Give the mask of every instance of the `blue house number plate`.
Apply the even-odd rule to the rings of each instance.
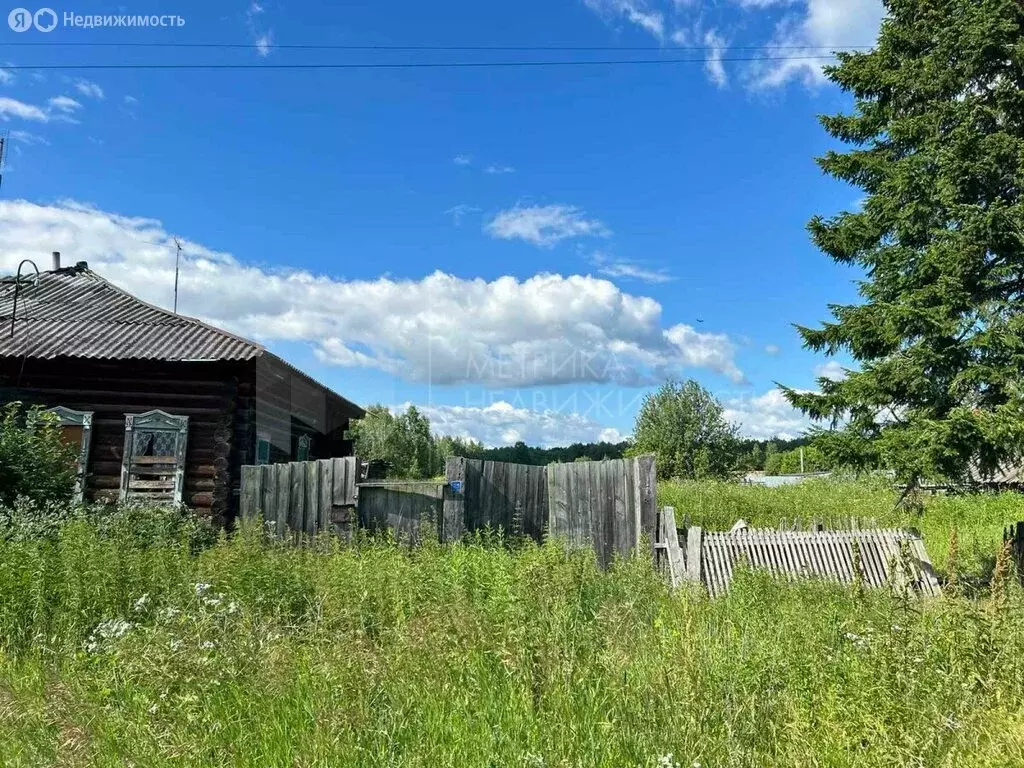
[[[451,481],[450,484],[451,489],[456,493],[462,493],[463,489],[463,481]]]

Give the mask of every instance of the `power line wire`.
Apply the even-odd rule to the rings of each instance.
[[[543,67],[596,66],[661,65],[696,63],[703,64],[708,60],[704,58],[672,59],[541,60],[505,61],[410,62],[342,62],[306,63],[158,63],[60,64],[27,64],[3,65],[1,69],[10,70],[247,70],[293,70],[326,69],[330,70],[401,69],[433,69]],[[836,58],[830,54],[804,56],[774,57],[723,57],[715,60],[721,62],[771,62],[809,60],[825,61]]]
[[[516,45],[456,45],[452,46],[430,45],[357,45],[335,44],[272,44],[269,48],[284,50],[331,50],[361,52],[379,51],[403,52],[496,52],[500,51],[515,52],[540,51],[555,52],[620,51],[656,52],[716,50],[713,46],[692,46],[674,45],[668,48],[657,46],[604,46]],[[264,49],[269,46],[253,43],[202,43],[156,42],[28,41],[3,42],[0,47],[110,47],[236,49]],[[867,45],[757,45],[753,46],[728,46],[728,50],[792,50],[821,51],[869,49],[873,46]]]

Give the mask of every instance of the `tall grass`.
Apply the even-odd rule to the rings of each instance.
[[[777,527],[781,521],[799,520],[806,525],[814,517],[826,524],[857,518],[876,521],[881,527],[911,527],[920,531],[933,562],[941,572],[945,569],[952,533],[956,530],[959,543],[959,567],[963,573],[977,577],[990,573],[1007,524],[1024,519],[1024,495],[1013,493],[965,495],[929,495],[921,497],[923,506],[919,513],[896,507],[900,495],[889,483],[822,479],[796,485],[771,488],[722,482],[678,482],[658,483],[658,504],[674,506],[679,522],[687,515],[692,523],[713,530],[727,530],[741,518],[754,527]]]
[[[672,594],[644,560],[623,561],[602,573],[587,552],[567,552],[558,544],[517,546],[483,538],[448,547],[428,543],[415,550],[384,541],[364,541],[349,549],[328,541],[300,550],[272,543],[251,527],[198,553],[187,539],[134,539],[77,519],[49,538],[0,540],[0,752],[4,766],[579,766],[995,766],[1024,764],[1024,612],[1018,589],[979,602],[957,597],[918,605],[882,592],[864,595],[826,584],[779,585],[753,574],[742,574],[730,596],[712,602],[698,593]]]

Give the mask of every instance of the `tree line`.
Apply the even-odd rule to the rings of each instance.
[[[724,420],[722,404],[695,381],[669,382],[646,398],[637,416],[633,439],[620,442],[575,443],[564,447],[539,448],[520,441],[508,446],[488,447],[477,441],[457,436],[433,434],[428,417],[413,405],[399,414],[380,404],[369,407],[365,418],[353,424],[350,434],[357,455],[374,463],[385,477],[400,479],[424,479],[443,475],[446,458],[453,456],[539,466],[555,463],[614,459],[650,453],[656,454],[660,476],[686,479],[721,478],[746,471],[766,471],[772,475],[799,472],[799,449],[810,444],[808,438],[758,440],[737,438],[737,428]],[[817,451],[807,446],[803,463],[808,472],[823,468],[823,459]]]

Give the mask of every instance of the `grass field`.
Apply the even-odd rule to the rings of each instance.
[[[0,759],[4,766],[609,766],[1012,766],[1024,764],[1024,598],[1005,579],[978,600],[956,596],[923,604],[821,584],[784,587],[748,573],[728,598],[713,601],[692,593],[671,594],[645,561],[625,561],[601,573],[586,553],[567,553],[556,543],[512,547],[482,538],[448,548],[429,544],[412,552],[391,542],[299,549],[268,543],[257,529],[200,548],[191,525],[140,512],[131,521],[67,522],[43,535],[16,535],[0,541]],[[741,488],[728,503],[720,493],[689,486],[661,489],[705,524],[741,516],[759,524],[813,496],[845,509],[833,490],[787,489],[776,497]],[[937,505],[953,520],[961,503],[946,499]]]

